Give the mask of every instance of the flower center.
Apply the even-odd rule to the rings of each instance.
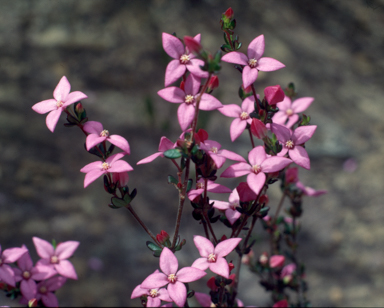
[[[45,294],[46,292],[47,294],[47,288],[44,286],[43,286],[39,288],[39,293]]]
[[[110,164],[106,162],[102,163],[102,169],[104,170],[108,170],[110,168]]]
[[[216,255],[212,253],[210,254],[209,254],[208,258],[207,258],[209,263],[215,263],[216,261]]]
[[[253,165],[252,168],[252,172],[255,172],[253,173],[258,174],[261,170],[261,166],[259,165]]]
[[[55,264],[56,264],[60,261],[59,260],[57,256],[52,256],[50,260],[50,263]]]
[[[294,144],[292,140],[288,140],[285,144],[285,146],[289,149],[293,149],[294,148]]]
[[[64,103],[62,101],[58,101],[57,100],[56,105],[58,108],[62,107]]]
[[[231,205],[229,205],[232,210],[236,210],[236,206],[237,207],[240,205],[236,202],[232,203],[229,204]]]
[[[205,187],[203,182],[199,182],[196,184],[198,190],[199,189],[204,189],[204,187]]]
[[[29,271],[24,271],[22,274],[22,275],[24,279],[28,279],[32,276],[31,275]]]
[[[183,64],[187,64],[190,60],[190,56],[186,54],[183,54],[180,58],[180,63]]]
[[[108,137],[109,135],[109,131],[105,129],[100,133],[100,137]]]
[[[171,283],[175,283],[177,280],[177,278],[175,274],[172,274],[168,275],[168,281]]]
[[[185,103],[188,105],[193,104],[195,100],[193,95],[186,95],[185,98]]]
[[[243,111],[240,116],[241,120],[245,120],[249,119],[249,114],[247,112]]]
[[[292,109],[287,109],[286,111],[286,115],[289,116],[290,116],[294,113]]]
[[[255,59],[249,59],[248,63],[251,68],[255,68],[257,65],[257,60]]]
[[[212,153],[217,154],[218,150],[216,147],[212,147],[210,150]]]
[[[158,296],[158,291],[155,289],[151,289],[149,292],[149,297],[150,295],[153,299],[154,298]]]

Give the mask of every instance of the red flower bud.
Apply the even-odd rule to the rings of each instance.
[[[216,291],[218,287],[215,283],[215,277],[212,277],[208,280],[207,285],[212,291]]]
[[[169,242],[169,238],[170,238],[167,232],[163,230],[161,230],[160,234],[157,234],[156,237],[157,241],[161,244],[164,245],[168,240]]]
[[[76,112],[79,114],[83,113],[84,111],[84,109],[81,103],[78,103],[75,108]]]
[[[232,8],[230,6],[225,12],[224,14],[226,18],[227,17],[229,20],[233,19],[234,15],[234,12]]]
[[[264,204],[267,205],[269,201],[268,195],[262,195],[261,197],[260,195],[259,202],[260,204]]]
[[[201,44],[192,37],[188,36],[184,36],[184,42],[186,46],[191,53],[199,54],[202,48]]]
[[[199,129],[197,133],[198,139],[199,139],[199,143],[202,142],[204,143],[208,138],[208,133],[203,129]]]
[[[228,237],[224,234],[220,239],[220,242],[226,240],[227,238]]]
[[[128,185],[129,176],[127,172],[123,172],[119,173],[112,173],[113,184],[119,182],[118,187],[123,187],[127,185]]]
[[[299,180],[298,177],[298,168],[296,167],[291,167],[293,168],[288,168],[285,173],[285,183],[288,184],[295,183]]]
[[[180,84],[180,89],[184,91],[185,84],[186,83],[182,80]]]
[[[271,268],[281,267],[283,266],[285,261],[285,257],[282,255],[274,255],[270,257],[269,264]]]
[[[267,135],[268,130],[263,122],[262,123],[259,119],[253,118],[252,121],[251,126],[251,130],[252,134],[258,138],[258,139],[262,139],[266,137]]]
[[[217,76],[215,75],[213,75],[210,79],[209,81],[207,90],[209,93],[215,89],[219,86],[219,80]]]
[[[236,267],[232,264],[234,263],[229,262],[231,263],[228,263],[229,267],[229,272],[230,272]]]
[[[274,85],[276,86],[270,86],[265,88],[264,91],[265,97],[269,105],[274,105],[282,101],[284,101],[283,100],[285,96],[284,92],[279,85]]]

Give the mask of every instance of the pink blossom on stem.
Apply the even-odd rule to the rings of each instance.
[[[164,247],[160,257],[159,265],[162,272],[154,273],[148,276],[141,285],[141,288],[151,289],[158,288],[168,285],[167,289],[170,298],[180,307],[184,306],[187,296],[187,290],[184,283],[187,283],[198,280],[206,275],[205,271],[192,267],[185,267],[179,270],[178,260],[172,251],[168,248]]]
[[[276,104],[279,110],[272,118],[273,123],[281,124],[290,129],[299,119],[298,113],[300,113],[307,109],[311,104],[315,98],[310,97],[306,97],[300,98],[292,102],[288,96],[285,96],[284,100]]]
[[[89,121],[84,124],[83,129],[89,134],[86,139],[86,147],[88,151],[93,147],[105,141],[108,141],[123,150],[125,153],[130,154],[130,148],[128,143],[126,139],[118,135],[110,135],[108,130],[104,129],[102,123],[95,121]]]
[[[77,280],[77,275],[75,270],[71,262],[66,259],[71,257],[77,248],[80,243],[77,241],[68,241],[59,243],[55,249],[52,244],[44,240],[37,237],[33,237],[33,241],[38,255],[42,258],[37,262],[37,266],[43,265],[45,266],[49,266],[55,269],[57,273],[67,278],[73,279]]]
[[[296,186],[300,189],[301,189],[304,195],[316,197],[327,193],[327,191],[325,190],[315,190],[315,189],[310,187],[304,186],[304,184],[299,181],[297,183],[296,181]]]
[[[221,59],[222,61],[242,65],[244,65],[242,77],[244,88],[246,88],[255,82],[258,76],[258,71],[274,71],[285,67],[285,65],[278,61],[272,58],[266,57],[261,57],[264,53],[265,46],[264,35],[260,35],[253,40],[248,46],[247,55],[237,51],[230,52],[224,55]]]
[[[25,247],[17,248],[19,247],[6,249],[3,252],[1,249],[1,244],[0,246],[0,280],[13,287],[15,287],[15,277],[13,269],[8,265],[15,262],[25,254],[29,250]]]
[[[259,194],[264,185],[266,178],[265,173],[269,173],[279,171],[289,165],[292,161],[289,159],[283,157],[275,156],[267,157],[263,146],[257,146],[250,151],[248,155],[249,164],[247,163],[238,163],[228,167],[221,175],[221,177],[231,178],[234,177],[239,177],[248,174],[247,178],[247,182],[250,188],[257,194]]]
[[[235,188],[229,196],[229,202],[227,202],[216,200],[211,200],[211,202],[215,202],[214,203],[213,207],[223,211],[225,211],[225,215],[232,226],[236,220],[241,216],[240,212],[235,209],[240,206],[240,198],[237,189]]]
[[[53,93],[54,99],[50,99],[39,102],[32,106],[32,109],[36,112],[40,114],[44,114],[50,112],[46,118],[46,123],[49,130],[53,132],[55,128],[60,116],[62,111],[66,109],[70,105],[88,97],[85,94],[79,91],[77,91],[70,93],[70,84],[65,76],[63,76],[56,87]]]
[[[247,125],[252,123],[252,120],[249,115],[251,113],[254,111],[254,101],[248,96],[242,103],[241,107],[235,104],[225,105],[217,110],[226,116],[236,118],[232,122],[230,128],[230,132],[231,140],[233,141],[237,139],[245,129]]]
[[[119,153],[106,158],[105,162],[99,161],[93,162],[83,167],[80,172],[86,173],[84,181],[84,188],[85,188],[99,177],[104,174],[111,173],[118,173],[132,171],[133,169],[126,161],[118,160],[124,156],[124,153]]]
[[[232,191],[228,188],[222,185],[215,183],[213,182],[215,181],[208,180],[207,183],[207,190],[208,192],[219,193],[228,193]],[[188,191],[188,198],[192,201],[198,196],[202,194],[204,192],[205,180],[202,178],[196,182],[197,189]]]
[[[162,137],[161,138],[160,143],[158,149],[159,152],[153,154],[137,162],[137,165],[141,164],[145,164],[151,162],[160,156],[160,157],[164,157],[163,153],[166,151],[175,147],[175,144],[167,138],[164,136]]]
[[[161,303],[161,300],[168,302],[172,302],[172,300],[169,296],[168,291],[164,288],[144,288],[140,286],[142,285],[138,285],[133,291],[131,297],[131,299],[147,295],[147,303],[146,307],[160,307]],[[157,269],[155,273],[160,273]]]
[[[185,83],[184,90],[178,87],[169,87],[158,91],[158,95],[168,102],[175,103],[179,103],[180,105],[177,113],[180,126],[183,131],[187,130],[188,127],[192,122],[195,115],[195,110],[196,98],[199,92],[200,84],[200,78],[196,77],[192,74],[187,77]],[[205,93],[201,95],[201,100],[199,105],[199,109],[204,110],[214,110],[223,106],[216,98],[209,94]]]
[[[37,291],[36,298],[39,302],[41,299],[45,307],[57,307],[59,306],[57,298],[54,292],[62,287],[66,281],[66,278],[65,278],[61,276],[58,276],[42,281],[41,282],[37,284]]]
[[[194,55],[184,48],[183,44],[177,37],[163,32],[162,37],[162,41],[163,47],[165,51],[168,55],[174,59],[168,65],[166,69],[165,78],[165,88],[171,84],[181,77],[188,70],[192,74],[200,78],[208,78],[208,72],[202,71],[200,67],[204,65],[204,61],[200,59],[195,59],[195,55]],[[198,43],[200,43],[200,33],[193,38]]]
[[[229,278],[229,266],[227,261],[223,258],[235,249],[242,239],[240,238],[233,238],[227,239],[214,246],[210,240],[202,236],[194,235],[194,242],[202,258],[198,258],[191,266],[202,270],[206,270],[208,268],[213,272],[217,274],[226,278]]]

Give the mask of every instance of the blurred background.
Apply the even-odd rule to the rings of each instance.
[[[215,0],[167,1],[163,0],[132,1],[82,0],[49,1],[45,0],[22,1],[0,0],[0,241],[3,249],[26,244],[34,260],[38,260],[32,241],[32,236],[59,241],[77,240],[81,243],[72,260],[79,277],[79,281],[69,281],[57,293],[60,306],[136,306],[141,301],[129,299],[133,288],[158,267],[158,261],[144,245],[149,239],[126,209],[113,210],[108,207],[109,197],[102,187],[101,178],[83,190],[84,175],[78,170],[96,159],[84,150],[84,135],[76,128],[65,128],[63,114],[53,135],[45,126],[45,116],[32,111],[33,104],[52,97],[52,92],[63,75],[67,76],[73,91],[82,91],[89,96],[83,102],[90,120],[101,121],[111,134],[123,135],[129,142],[132,154],[125,159],[136,169],[130,175],[130,189],[137,188],[138,194],[132,205],[155,234],[163,229],[172,234],[176,214],[177,191],[165,182],[167,174],[175,174],[172,163],[164,159],[158,159],[151,164],[136,166],[137,161],[157,151],[161,135],[176,140],[180,133],[176,115],[177,107],[161,99],[156,93],[163,88],[165,67],[170,59],[162,50],[161,33],[175,33],[179,36],[202,34],[202,45],[214,53],[223,42],[219,22],[222,12],[232,5],[244,53],[250,41],[262,33],[266,42],[265,55],[283,62],[287,68],[269,73],[260,73],[256,85],[257,92],[261,94],[265,86],[279,84],[284,88],[290,81],[295,83],[299,97],[311,96],[316,99],[307,112],[318,127],[307,147],[311,160],[311,171],[300,169],[300,179],[308,186],[329,191],[327,195],[305,199],[299,254],[307,266],[308,296],[314,306],[383,306],[384,272],[383,244],[384,120],[383,88],[384,2],[377,0],[322,1],[250,0],[235,1]],[[230,120],[216,111],[203,115],[202,125],[210,132],[210,138],[221,142],[224,148],[246,155],[250,145],[246,133],[232,144],[229,137]],[[257,277],[242,268],[239,296],[246,305],[264,306],[270,304],[269,297],[258,284]],[[230,64],[224,63],[219,78],[222,86],[213,93],[223,104],[240,103],[236,94],[242,78]],[[181,232],[188,245],[178,254],[181,266],[189,266],[198,256],[191,235],[201,233],[201,228],[191,217],[191,207],[187,202]],[[274,210],[279,193],[278,187],[271,187],[271,206]],[[233,188],[239,182],[220,179],[220,183]],[[0,303],[16,305],[1,295]],[[200,284],[195,291],[205,292],[206,287]],[[255,253],[260,255],[262,247],[257,245]]]

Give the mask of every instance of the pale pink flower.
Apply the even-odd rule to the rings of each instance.
[[[88,151],[93,147],[105,141],[108,141],[124,151],[125,153],[130,154],[130,148],[127,140],[119,135],[110,135],[108,130],[104,129],[102,123],[95,121],[89,121],[84,124],[83,128],[85,132],[89,133],[86,139],[86,147]]]
[[[208,180],[207,183],[207,190],[208,192],[219,193],[228,193],[232,191],[228,188],[222,185],[215,183],[213,182],[215,181]],[[205,180],[202,178],[196,182],[197,189],[188,191],[188,198],[192,201],[198,196],[202,194],[204,192]]]
[[[164,157],[163,153],[166,151],[175,147],[175,144],[167,138],[164,136],[162,136],[160,141],[158,149],[159,152],[153,154],[137,162],[137,165],[141,164],[145,164],[151,162],[160,156],[160,157]]]
[[[191,266],[202,270],[206,270],[208,268],[213,272],[228,279],[229,277],[229,266],[227,261],[223,258],[235,249],[242,239],[240,238],[233,238],[227,239],[214,246],[210,240],[202,236],[194,235],[194,242],[202,258],[198,258]]]
[[[313,188],[307,186],[303,186],[305,185],[299,181],[297,183],[296,181],[296,186],[300,189],[301,189],[304,195],[316,197],[327,193],[327,191],[325,190],[316,190]]]
[[[272,119],[273,123],[281,124],[290,129],[299,119],[298,113],[300,113],[307,109],[311,104],[315,98],[309,97],[305,97],[297,99],[293,102],[291,100],[288,96],[285,96],[284,100],[276,104],[279,109],[279,111],[274,115]]]
[[[196,97],[199,93],[200,83],[200,78],[196,77],[192,74],[187,77],[184,87],[184,90],[178,87],[169,87],[158,91],[158,95],[168,102],[175,103],[179,103],[180,105],[177,113],[180,126],[183,131],[187,130],[188,127],[192,122],[195,115],[195,111]],[[223,106],[216,98],[209,94],[205,93],[202,94],[199,106],[199,109],[204,110],[214,110]]]
[[[225,105],[217,110],[226,116],[236,118],[232,122],[230,128],[230,132],[231,140],[233,141],[237,139],[245,129],[247,125],[252,123],[252,119],[250,115],[254,110],[254,101],[248,96],[242,103],[241,107],[235,104]]]
[[[71,257],[77,248],[80,243],[77,241],[68,241],[59,243],[55,249],[52,244],[44,240],[37,237],[33,237],[33,241],[38,255],[42,258],[37,262],[37,266],[42,265],[49,266],[55,269],[57,273],[67,278],[73,279],[77,280],[77,275],[75,270],[71,262],[66,259]]]
[[[160,307],[161,303],[161,300],[168,302],[172,302],[172,300],[169,296],[168,291],[164,288],[149,288],[151,289],[141,287],[141,285],[138,285],[133,291],[131,297],[131,299],[147,295],[147,303],[146,307]],[[155,273],[159,272],[157,269]]]
[[[236,220],[241,216],[240,212],[235,209],[240,206],[240,198],[237,189],[235,188],[229,196],[229,202],[222,201],[216,200],[211,200],[211,202],[214,202],[213,207],[218,209],[221,210],[225,211],[225,215],[232,226]]]
[[[151,289],[158,288],[168,285],[167,289],[170,298],[180,307],[184,306],[187,296],[187,290],[184,283],[187,283],[198,280],[207,274],[203,271],[193,267],[185,267],[179,270],[178,260],[172,251],[168,248],[164,247],[160,257],[159,265],[162,272],[154,273],[148,276],[141,285],[141,288]]]
[[[208,72],[202,71],[200,67],[204,65],[204,61],[200,59],[195,59],[195,55],[191,53],[186,49],[181,41],[177,37],[163,32],[162,37],[163,48],[168,55],[174,59],[167,66],[165,76],[165,88],[171,84],[181,77],[188,70],[192,74],[200,78],[208,78]],[[195,42],[200,44],[200,33],[194,37]]]
[[[230,166],[221,174],[221,177],[231,178],[234,177],[239,177],[248,174],[247,178],[247,182],[250,188],[257,194],[259,194],[264,185],[266,178],[265,173],[277,172],[289,165],[292,161],[287,158],[276,156],[267,157],[263,146],[257,146],[250,151],[248,155],[249,164],[241,162]]]
[[[247,55],[237,51],[230,52],[224,55],[221,59],[222,61],[241,65],[245,65],[244,66],[242,74],[242,79],[244,87],[246,88],[255,82],[258,76],[258,71],[274,71],[285,67],[285,65],[278,61],[272,58],[266,57],[261,57],[264,53],[265,46],[264,35],[260,35],[253,40],[248,46]]]
[[[54,99],[50,99],[39,102],[32,106],[32,109],[36,112],[40,114],[44,114],[50,112],[46,118],[46,122],[48,129],[54,132],[54,130],[58,121],[62,111],[66,109],[70,105],[88,97],[85,94],[79,91],[75,91],[70,94],[70,84],[65,76],[63,76],[53,92]]]
[[[83,167],[80,172],[86,173],[84,181],[84,188],[85,188],[99,177],[104,174],[111,173],[118,173],[132,171],[133,169],[126,161],[118,160],[126,154],[122,153],[118,153],[107,158],[105,162],[99,161],[93,162]]]
[[[24,247],[18,248],[19,247],[6,249],[3,252],[1,249],[1,244],[0,246],[0,280],[13,287],[15,287],[15,277],[13,269],[8,265],[15,262],[26,253],[28,252],[28,249]]]
[[[58,276],[42,281],[41,282],[37,284],[37,291],[36,298],[39,302],[41,299],[45,307],[57,307],[59,306],[57,298],[54,292],[62,287],[66,281],[66,278],[65,278],[61,276]]]

